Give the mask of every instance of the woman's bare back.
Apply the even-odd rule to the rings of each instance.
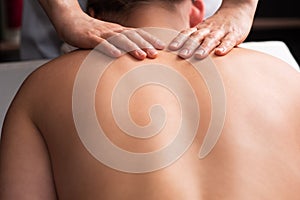
[[[16,195],[28,193],[31,200],[42,194],[52,194],[55,189],[58,199],[156,199],[192,200],[209,199],[270,199],[275,200],[290,199],[298,199],[300,194],[300,126],[298,122],[300,110],[299,98],[300,92],[297,88],[300,83],[300,74],[295,71],[282,61],[257,52],[241,49],[236,49],[224,57],[211,57],[223,80],[226,97],[226,114],[223,132],[212,150],[205,158],[200,159],[198,154],[209,126],[212,112],[211,97],[204,78],[197,74],[190,64],[170,53],[162,52],[156,60],[136,61],[126,56],[114,62],[98,84],[95,95],[95,110],[98,121],[105,132],[108,139],[121,148],[129,152],[145,153],[157,150],[169,144],[174,138],[181,119],[181,113],[178,101],[168,91],[156,84],[135,93],[129,103],[129,109],[133,121],[141,126],[147,125],[150,121],[147,109],[154,103],[160,102],[165,108],[168,120],[160,134],[146,139],[139,139],[126,135],[118,128],[109,105],[112,86],[125,72],[137,65],[159,63],[173,67],[188,80],[190,84],[194,87],[200,110],[200,120],[198,132],[192,144],[180,158],[166,167],[146,173],[130,173],[115,169],[97,159],[84,144],[79,136],[74,119],[72,99],[74,82],[80,65],[90,51],[79,51],[71,53],[53,61],[40,68],[27,79],[15,99],[6,120],[1,143],[1,189],[1,198],[10,195],[13,191]],[[37,167],[40,173],[31,172],[29,176],[24,174],[26,169]],[[17,157],[11,156],[25,149],[32,153]],[[17,138],[27,138],[20,146]],[[16,183],[18,187],[8,184],[12,182]],[[83,109],[82,116],[86,116]],[[17,165],[18,169],[11,169]],[[49,199],[55,196],[48,195]],[[87,133],[90,127],[86,127]]]

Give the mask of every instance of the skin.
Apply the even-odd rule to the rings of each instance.
[[[20,89],[12,104],[6,117],[1,139],[0,154],[0,199],[76,199],[141,199],[152,200],[161,199],[190,200],[208,199],[215,200],[250,199],[295,200],[299,199],[300,175],[299,169],[300,165],[300,126],[298,122],[300,110],[299,100],[300,92],[297,86],[300,84],[300,74],[285,63],[273,57],[257,52],[236,47],[225,57],[211,56],[223,80],[226,94],[226,117],[222,134],[212,152],[201,161],[197,156],[210,120],[210,95],[202,77],[194,73],[194,68],[187,62],[170,53],[161,51],[156,60],[148,59],[139,62],[127,55],[115,61],[103,77],[96,90],[95,107],[99,122],[108,130],[107,135],[114,143],[125,149],[138,152],[146,152],[159,148],[173,137],[180,114],[177,103],[172,96],[156,87],[149,87],[134,95],[129,107],[134,121],[142,125],[149,121],[148,116],[142,111],[155,102],[161,102],[166,108],[170,122],[159,136],[143,141],[122,136],[116,127],[107,105],[108,97],[114,82],[125,72],[140,64],[160,63],[171,66],[186,78],[195,89],[201,111],[201,124],[195,140],[186,153],[173,164],[165,168],[151,173],[135,174],[121,172],[107,167],[94,158],[82,144],[75,129],[72,113],[72,90],[76,74],[81,64],[90,51],[76,51],[65,55],[46,64],[29,76]],[[158,18],[164,17],[167,13],[154,8],[155,4],[144,12],[145,19],[155,10]],[[183,20],[179,14],[173,17],[174,25],[185,27],[189,20]],[[186,1],[181,8],[188,9],[192,6]]]
[[[202,59],[208,56],[212,52],[219,56],[225,55],[236,46],[244,41],[248,35],[250,31],[254,17],[255,11],[257,6],[258,0],[246,0],[242,1],[238,0],[224,0],[219,10],[211,17],[202,22],[195,22],[191,23],[192,28],[195,24],[196,29],[187,29],[182,31],[180,35],[174,39],[174,43],[171,43],[169,47],[173,50],[182,49],[179,52],[179,56],[183,58],[189,58],[194,54],[197,58]],[[201,0],[195,0],[194,5],[198,7],[205,7]]]
[[[113,57],[118,57],[122,55],[120,50],[124,50],[124,45],[126,48],[137,49],[129,53],[137,59],[154,58],[158,55],[156,49],[162,49],[165,45],[156,38],[148,34],[139,32],[132,28],[124,27],[118,24],[106,22],[92,17],[83,12],[77,0],[38,0],[46,12],[54,26],[58,34],[62,39],[64,41],[73,46],[85,49],[92,49],[100,43],[105,43],[105,53]],[[113,36],[117,36],[121,39],[116,43],[111,43],[105,40]],[[128,37],[129,34],[132,37]]]
[[[195,29],[187,29],[182,31],[183,37],[179,35],[173,40],[179,42],[178,46],[171,44],[170,48],[174,50],[181,48],[179,56],[183,58],[191,57],[194,53],[198,58],[202,59],[208,56],[210,52],[214,51],[216,55],[221,56],[225,55],[234,47],[244,41],[249,33],[252,23],[258,0],[224,0],[220,8],[216,14],[207,19],[203,22],[199,21],[199,16],[195,15],[196,19],[198,18],[198,22],[190,23]],[[135,34],[135,29],[131,29],[117,24],[94,19],[82,11],[77,1],[73,0],[39,0],[39,1],[49,17],[57,31],[59,36],[66,42],[77,47],[86,49],[93,48],[98,44],[105,41],[109,37],[115,35],[123,35],[123,32],[129,29]],[[126,44],[130,46],[135,45],[141,48],[135,48],[138,50],[130,54],[137,59],[145,59],[146,57],[155,58],[157,53],[156,49],[162,49],[165,45],[157,43],[157,38],[145,37],[142,34],[141,37],[130,38],[126,37]],[[122,49],[118,44],[113,44],[106,41],[106,52],[109,52],[111,56],[119,57],[121,55],[119,50]],[[148,42],[148,48],[142,49],[141,42]],[[194,4],[198,6],[203,6],[201,0],[195,0]],[[190,46],[191,41],[196,41],[197,46]]]

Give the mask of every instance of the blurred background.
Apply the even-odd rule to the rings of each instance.
[[[253,26],[249,36],[246,41],[282,41],[286,43],[298,63],[300,63],[300,15],[299,6],[296,7],[297,1],[293,0],[287,0],[283,1],[275,0],[261,0],[259,2]],[[1,27],[0,36],[0,62],[20,61],[20,53],[19,49],[20,45],[20,31],[22,24],[22,14],[23,0],[0,0],[0,29]]]
[[[254,23],[251,31],[246,41],[282,41],[286,43],[297,62],[300,64],[300,8],[297,1],[291,0],[286,0],[282,1],[276,0],[260,0],[258,3],[258,7],[256,13]]]
[[[20,60],[19,54],[20,38],[20,30],[21,28],[22,16],[23,0],[0,0],[0,62],[11,61],[16,61]]]

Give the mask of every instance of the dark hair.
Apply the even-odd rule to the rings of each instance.
[[[88,0],[87,5],[87,12],[88,10],[93,9],[95,13],[95,15],[105,21],[120,23],[127,18],[128,14],[132,12],[138,5],[145,4],[150,4],[156,2],[162,3],[162,5],[167,6],[168,9],[173,9],[175,3],[181,2],[184,0]]]

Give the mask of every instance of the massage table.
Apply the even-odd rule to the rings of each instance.
[[[49,60],[35,60],[33,61],[12,62],[6,63],[0,63],[0,130],[2,130],[3,121],[8,108],[12,100],[22,83],[28,75],[40,66]],[[250,42],[244,43],[240,45],[242,47],[252,49],[266,53],[274,56],[279,58],[288,63],[296,70],[300,72],[299,66],[290,52],[286,44],[280,41],[268,41],[264,42]]]

